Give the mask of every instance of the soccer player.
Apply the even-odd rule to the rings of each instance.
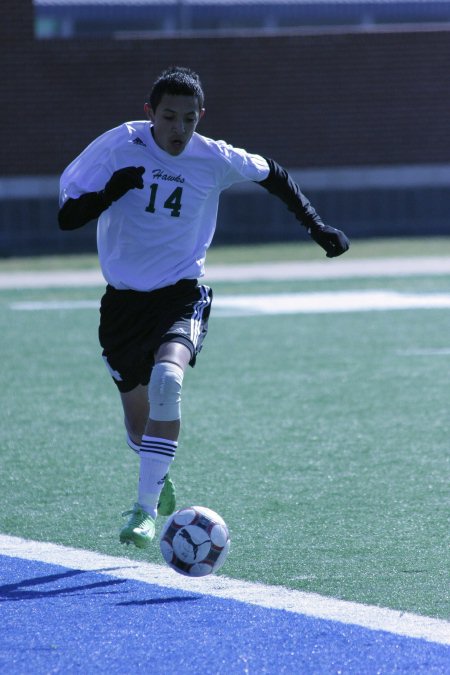
[[[146,548],[154,537],[156,514],[169,515],[176,509],[175,489],[168,473],[176,452],[180,428],[180,406],[183,378],[188,364],[193,367],[207,332],[212,296],[212,290],[198,281],[204,274],[205,256],[214,234],[220,192],[235,183],[253,181],[280,198],[330,258],[348,250],[349,242],[344,233],[325,224],[284,168],[274,161],[198,134],[196,128],[204,113],[204,95],[198,75],[185,67],[172,67],[158,77],[144,106],[146,120],[127,122],[105,133],[92,142],[63,172],[60,183],[59,227],[64,230],[76,229],[97,218],[97,240],[99,260],[107,286],[101,302],[99,336],[104,361],[121,395],[128,445],[139,454],[140,461],[137,500],[132,510],[123,513],[131,517],[120,532],[120,542]]]

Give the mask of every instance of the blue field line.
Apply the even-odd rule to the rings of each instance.
[[[450,647],[422,640],[306,616],[276,609],[268,609],[243,602],[116,577],[113,571],[92,572],[8,556],[0,556],[1,613],[0,672],[12,675],[58,673],[104,673],[170,675],[298,674],[354,673],[360,675],[380,673],[409,673],[446,674],[450,672]]]

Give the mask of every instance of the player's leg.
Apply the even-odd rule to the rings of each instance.
[[[130,515],[129,522],[121,529],[120,538],[122,543],[133,543],[141,549],[150,545],[155,529],[156,514],[169,515],[175,510],[176,503],[175,488],[169,476],[170,467],[175,457],[180,427],[181,412],[180,408],[182,384],[185,370],[193,355],[186,345],[170,341],[163,344],[157,351],[148,386],[148,396],[147,419],[140,443],[139,456],[140,460],[139,473],[138,498],[132,510],[123,515]],[[137,388],[130,392],[121,394],[128,434],[134,441],[138,438],[142,423],[142,414],[145,410],[142,400],[142,388]],[[131,426],[132,420],[136,426]]]
[[[141,448],[144,431],[149,436],[164,437],[165,430],[158,428],[152,428],[150,422],[149,429],[146,429],[149,419],[149,401],[148,386],[139,385],[130,392],[120,393],[124,414],[124,420],[126,431],[126,437],[128,446],[139,456]],[[174,512],[176,505],[176,500],[175,487],[169,475],[167,474],[159,499],[156,512],[160,515],[167,516]],[[168,429],[167,435],[172,437],[172,429]]]
[[[169,341],[162,344],[156,354],[148,388],[150,405],[149,416],[141,442],[138,496],[138,502],[146,512],[155,518],[157,514],[170,515],[175,509],[176,502],[174,485],[168,474],[177,449],[181,420],[181,395],[184,373],[192,357],[191,350],[185,345],[178,342]]]
[[[169,515],[175,508],[175,490],[168,474],[177,449],[181,418],[181,393],[185,370],[189,364],[193,366],[206,334],[212,294],[207,287],[193,287],[190,282],[187,289],[178,299],[180,314],[160,336],[159,345],[154,353],[154,360],[148,385],[149,415],[141,441],[139,452],[140,461],[138,499],[132,511],[129,523],[122,529],[120,538],[123,543],[132,543],[141,548],[149,545],[154,535],[156,514]],[[138,407],[124,414],[131,429],[131,419],[135,420],[134,434],[140,430],[142,406],[138,389],[131,397],[124,396],[125,404],[136,402]],[[172,317],[175,313],[172,303],[171,308]]]
[[[121,400],[124,413],[124,422],[128,438],[132,442],[132,446],[141,444],[142,434],[157,436],[177,440],[180,428],[180,417],[169,421],[154,419],[150,414],[149,387],[139,384],[132,390],[128,392],[120,392]],[[155,365],[162,362],[177,365],[184,372],[192,357],[189,349],[183,344],[171,341],[162,344],[155,357]],[[159,402],[154,402],[156,407]]]
[[[124,413],[124,423],[126,431],[128,444],[133,450],[138,452],[143,434],[149,418],[148,386],[139,384],[135,388],[128,392],[120,392],[121,400]]]

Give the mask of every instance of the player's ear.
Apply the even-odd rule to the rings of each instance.
[[[154,122],[154,113],[151,107],[148,103],[145,103],[144,106],[144,110],[147,117],[150,121]]]
[[[200,109],[199,120],[203,118],[206,112],[205,108],[202,108]]]

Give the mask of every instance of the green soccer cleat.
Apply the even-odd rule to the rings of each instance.
[[[176,493],[174,484],[169,475],[166,475],[165,482],[161,492],[159,501],[157,509],[158,515],[165,516],[169,516],[175,511],[176,507]]]
[[[130,515],[129,521],[122,529],[120,533],[120,542],[128,545],[131,543],[140,548],[147,548],[151,543],[155,535],[155,521],[137,502],[133,509],[123,513],[122,516]]]

